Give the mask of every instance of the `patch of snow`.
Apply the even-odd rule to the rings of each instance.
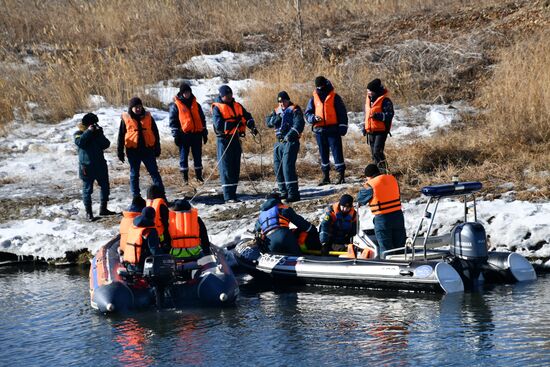
[[[239,77],[242,70],[264,63],[270,60],[274,55],[268,52],[252,53],[235,53],[227,51],[222,51],[221,53],[213,55],[205,55],[195,56],[185,63],[177,66],[191,71],[199,75],[208,77],[221,76],[227,78],[235,78]]]

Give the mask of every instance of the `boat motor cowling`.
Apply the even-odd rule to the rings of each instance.
[[[459,258],[466,260],[480,260],[484,262],[488,259],[488,255],[486,233],[484,228],[480,223],[474,222],[465,222],[467,223],[462,223],[455,226],[451,233],[451,239],[450,253]]]
[[[175,275],[175,262],[171,255],[163,254],[164,255],[148,256],[145,260],[143,271],[143,276],[149,280],[152,284],[165,285],[171,284],[173,282]]]

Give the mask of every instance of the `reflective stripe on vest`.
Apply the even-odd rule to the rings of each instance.
[[[120,223],[119,229],[120,235],[119,247],[121,251],[125,251],[125,248],[127,240],[127,235],[130,227],[133,223],[134,218],[135,218],[141,214],[140,212],[136,212],[122,211],[123,217]]]
[[[154,133],[152,129],[152,118],[150,113],[146,112],[144,117],[139,122],[131,117],[128,113],[124,112],[122,115],[122,118],[125,124],[126,128],[126,132],[124,142],[126,148],[138,148],[139,132],[141,128],[141,130],[143,135],[144,143],[147,148],[152,148],[155,144],[155,137]]]
[[[271,231],[282,227],[287,229],[289,226],[289,219],[285,217],[280,214],[280,210],[283,209],[288,208],[288,206],[281,204],[277,204],[269,209],[261,212],[259,218],[259,222],[261,226],[261,230],[263,235],[267,234]]]
[[[241,104],[233,100],[233,108],[229,104],[216,102],[212,104],[212,109],[217,106],[225,123],[224,130],[224,134],[229,135],[233,135],[237,131],[240,133],[245,133],[246,129],[246,121],[243,115],[243,109]]]
[[[274,114],[281,114],[281,123],[275,126],[275,133],[277,137],[281,136],[284,137],[293,127],[294,111],[301,108],[296,105],[292,104],[285,109],[278,106],[274,108]],[[302,137],[300,132],[296,131],[298,138]]]
[[[338,124],[337,116],[334,104],[336,92],[332,89],[326,97],[324,101],[321,100],[316,91],[313,92],[314,103],[315,111],[315,115],[321,117],[322,120],[313,124],[314,127],[324,127],[336,125]]]
[[[139,264],[141,258],[144,236],[148,235],[148,230],[154,227],[137,227],[133,225],[129,229],[127,237],[127,243],[125,247],[126,249],[123,256],[124,261],[133,264]]]
[[[150,200],[152,199],[147,199],[147,206],[149,207],[153,207],[155,210],[155,219],[154,221],[155,225],[155,229],[156,227],[161,243],[164,239],[164,232],[165,230],[163,222],[162,224],[160,209],[161,205],[165,205],[167,207],[165,200],[161,198],[156,198],[158,199]]]
[[[384,121],[376,120],[371,116],[375,113],[382,113],[382,106],[384,99],[388,96],[388,92],[386,90],[383,95],[377,98],[371,107],[369,96],[366,97],[365,106],[365,118],[364,123],[365,129],[368,133],[381,132],[386,132],[386,126]]]
[[[195,133],[202,132],[203,128],[203,124],[201,118],[200,119],[199,106],[195,97],[193,97],[190,110],[178,97],[174,97],[174,102],[178,109],[178,117],[182,131],[185,133]]]
[[[370,186],[373,190],[373,196],[369,203],[370,208],[373,215],[387,214],[396,211],[401,210],[401,206],[399,188],[397,181],[393,175],[383,174],[384,175],[379,175],[367,181],[365,185]]]
[[[352,227],[352,223],[356,221],[356,213],[354,208],[351,208],[349,212],[346,214],[341,211],[340,208],[339,202],[332,204],[332,210],[330,211],[330,215],[332,219],[333,223],[337,224],[337,228],[338,230],[346,233],[350,231]]]

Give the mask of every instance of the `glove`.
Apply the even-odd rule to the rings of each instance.
[[[202,133],[204,134],[202,136],[203,144],[206,144],[208,140],[207,134]]]
[[[363,136],[367,136],[368,135],[367,131],[363,128],[362,127],[361,132]]]
[[[347,132],[348,128],[347,126],[340,126],[338,127],[339,135],[341,136],[345,136]]]
[[[174,138],[174,142],[176,146],[181,147],[182,143],[182,137],[180,133],[178,132]]]
[[[255,129],[255,123],[254,119],[250,118],[252,119],[249,119],[246,123],[247,127],[252,130],[254,127]]]
[[[239,132],[239,137],[244,138],[246,135],[244,132]]]
[[[123,163],[125,162],[125,156],[123,152],[119,152],[118,155],[119,160]]]
[[[372,117],[377,120],[382,121],[384,120],[384,114],[379,112],[372,114]]]
[[[256,127],[255,127],[251,129],[251,134],[254,136],[258,135],[259,132]]]

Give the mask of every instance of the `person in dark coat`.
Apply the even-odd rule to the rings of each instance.
[[[348,119],[345,105],[341,97],[335,93],[334,88],[329,80],[322,76],[318,76],[315,80],[315,89],[313,92],[313,96],[309,101],[305,113],[306,121],[312,125],[312,129],[315,134],[321,158],[321,168],[323,175],[320,185],[330,184],[330,162],[329,155],[331,150],[333,156],[335,169],[339,175],[337,184],[341,184],[345,182],[345,166],[342,143],[342,137],[347,133],[348,125]]]
[[[189,172],[188,161],[189,155],[192,151],[195,176],[196,180],[200,182],[204,182],[202,172],[203,172],[202,161],[202,145],[207,143],[207,139],[208,131],[206,127],[206,120],[202,108],[193,94],[190,86],[186,83],[182,83],[178,94],[174,97],[174,101],[169,108],[169,123],[174,141],[180,152],[180,168],[185,185],[189,179]]]
[[[278,187],[282,198],[289,202],[295,202],[300,200],[300,195],[298,187],[298,177],[296,171],[296,163],[300,146],[299,140],[305,124],[304,120],[303,113],[300,107],[292,103],[288,94],[286,91],[280,91],[277,98],[279,104],[270,115],[266,117],[266,124],[268,128],[275,128],[276,140],[274,147],[274,173],[275,171]]]
[[[160,139],[158,129],[154,119],[150,113],[144,109],[141,99],[137,97],[133,97],[129,103],[128,111],[122,114],[122,118],[119,129],[117,150],[119,160],[124,163],[125,157],[125,151],[130,165],[130,188],[133,196],[140,196],[139,180],[141,163],[143,163],[149,173],[154,184],[160,187],[164,193],[164,186],[159,171],[156,160],[161,155]]]
[[[390,98],[388,97],[389,93],[382,83],[380,79],[375,79],[367,84],[367,95],[365,103],[365,118],[363,130],[363,135],[367,137],[367,141],[371,149],[372,158],[375,164],[382,169],[386,169],[386,158],[384,153],[385,143],[391,128],[394,112],[393,104]]]
[[[239,201],[236,194],[240,173],[240,165],[242,150],[240,139],[245,137],[246,132],[246,128],[250,129],[252,135],[254,136],[258,134],[253,117],[240,103],[235,101],[233,97],[233,93],[230,87],[226,85],[222,85],[219,89],[219,94],[212,106],[212,112],[213,124],[217,139],[217,157],[219,164],[220,179],[222,186],[224,199],[226,203],[234,203]]]
[[[278,194],[270,194],[260,208],[260,214],[255,226],[255,231],[260,232],[267,243],[267,246],[270,252],[282,253],[294,255],[300,255],[301,251],[296,236],[289,228],[289,223],[293,223],[299,231],[303,231],[312,234],[316,234],[318,229],[301,216],[296,213],[293,209],[283,204]]]
[[[357,216],[353,204],[353,197],[348,194],[343,194],[339,201],[328,207],[321,222],[319,232],[323,253],[328,254],[329,251],[346,251],[347,245],[351,243],[352,239],[357,233]]]
[[[406,232],[403,213],[401,209],[400,193],[397,181],[393,175],[389,174],[382,174],[376,164],[368,164],[365,169],[365,175],[367,179],[363,188],[359,191],[357,200],[360,206],[368,204],[374,217],[374,229],[378,244],[378,253],[380,258],[385,258],[384,252],[404,246],[406,241]]]
[[[107,209],[107,204],[110,192],[108,170],[107,164],[104,155],[104,150],[110,147],[110,142],[105,136],[102,129],[98,124],[98,117],[92,113],[88,113],[83,116],[81,123],[78,126],[79,130],[74,135],[74,142],[78,147],[79,169],[79,176],[83,183],[82,194],[82,198],[86,213],[86,217],[88,221],[94,221],[91,196],[93,192],[93,187],[94,181],[97,181],[101,189],[100,194],[100,216],[117,214]]]

